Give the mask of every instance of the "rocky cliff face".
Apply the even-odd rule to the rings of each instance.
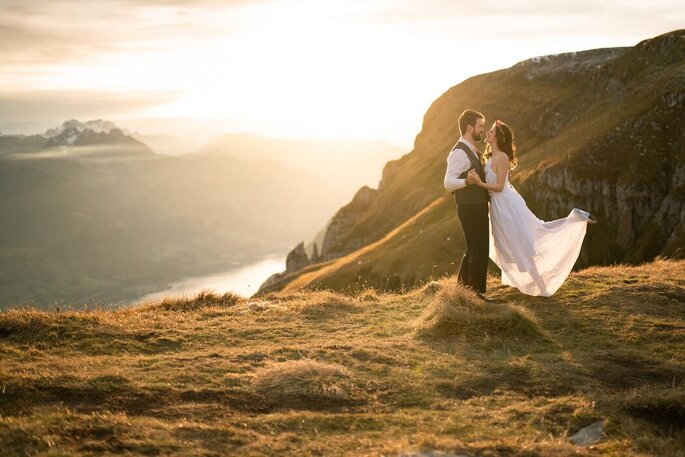
[[[340,235],[351,232],[354,226],[358,221],[360,217],[371,205],[375,199],[378,191],[367,186],[363,186],[355,195],[350,203],[339,210],[334,217],[326,231],[323,242],[322,251],[322,260],[329,260],[337,258],[361,247],[368,243],[368,240],[361,236],[343,243]]]
[[[682,256],[685,240],[683,236],[685,212],[685,33],[677,32],[643,42],[609,62],[601,69],[591,73],[586,89],[592,100],[602,99],[607,112],[612,113],[611,103],[618,103],[619,110],[613,113],[614,123],[604,129],[600,128],[589,142],[580,137],[579,145],[564,158],[547,167],[541,167],[520,182],[520,191],[539,216],[548,219],[563,216],[571,202],[590,210],[602,221],[602,230],[588,237],[581,254],[580,265],[614,262],[639,262],[652,259],[656,256]],[[605,122],[606,114],[591,111],[599,123]]]

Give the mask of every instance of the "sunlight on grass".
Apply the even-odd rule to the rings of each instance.
[[[234,453],[245,455],[301,454],[354,455],[395,455],[412,450],[434,449],[467,455],[677,455],[683,452],[685,384],[685,261],[659,260],[644,265],[596,267],[573,273],[558,293],[549,298],[525,296],[489,277],[494,303],[485,303],[447,277],[403,293],[384,293],[368,288],[355,296],[326,290],[274,292],[250,300],[206,290],[194,296],[169,297],[133,308],[54,312],[15,308],[0,314],[0,446],[7,455],[86,455],[116,453],[177,455]],[[607,435],[590,449],[573,445],[567,439],[581,428],[601,420]]]

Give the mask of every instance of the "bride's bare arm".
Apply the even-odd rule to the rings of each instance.
[[[493,159],[493,163],[492,167],[497,177],[497,182],[492,184],[488,183],[484,183],[476,174],[477,180],[475,184],[487,190],[497,192],[501,192],[504,186],[505,180],[509,165],[507,156],[501,156],[496,159]]]

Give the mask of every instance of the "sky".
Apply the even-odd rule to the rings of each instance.
[[[140,133],[191,136],[198,142],[223,133],[246,132],[275,137],[356,138],[384,139],[410,150],[427,108],[442,93],[470,76],[511,66],[521,60],[542,55],[615,46],[632,46],[647,38],[685,27],[685,14],[680,0],[471,1],[421,0],[100,0],[93,2],[66,0],[0,0],[0,131],[4,133],[39,133],[68,119],[106,119]]]

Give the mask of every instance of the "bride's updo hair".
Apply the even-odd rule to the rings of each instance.
[[[501,121],[496,121],[495,126],[495,130],[497,146],[500,150],[506,153],[509,159],[509,167],[512,171],[517,165],[516,144],[515,146],[513,130],[505,123]],[[482,159],[487,160],[492,155],[491,146],[488,142],[486,149]]]

